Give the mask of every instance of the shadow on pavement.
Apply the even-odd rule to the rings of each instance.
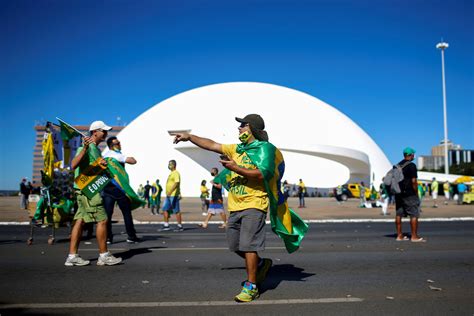
[[[268,290],[272,290],[277,288],[279,284],[283,281],[296,281],[303,282],[307,280],[304,280],[316,274],[314,273],[308,273],[304,272],[304,269],[295,266],[291,264],[281,264],[272,266],[268,273],[267,277],[263,283],[259,288],[259,292],[262,294]]]
[[[11,240],[0,240],[0,245],[16,244],[19,243],[26,243],[26,241],[22,240],[13,239]]]
[[[52,315],[51,313],[47,312],[42,313],[37,310],[32,309],[18,308],[14,308],[10,309],[0,309],[0,314],[3,315],[33,315],[37,316],[48,315]],[[56,316],[68,315],[70,314],[54,312],[56,313],[53,314]]]
[[[141,248],[133,248],[123,252],[118,252],[113,254],[115,255],[113,256],[120,257],[124,260],[130,259],[131,258],[136,255],[140,255],[153,252],[149,249],[156,249],[167,248],[165,247],[145,247]]]
[[[221,268],[221,270],[244,270],[247,268],[244,266],[240,266],[238,267],[233,267]]]

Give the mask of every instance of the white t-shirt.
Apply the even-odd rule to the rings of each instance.
[[[108,149],[103,155],[103,158],[109,158],[107,157],[114,158],[120,163],[125,164],[127,157],[121,153],[113,150]]]

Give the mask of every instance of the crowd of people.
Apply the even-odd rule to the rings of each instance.
[[[205,219],[200,226],[205,230],[212,216],[219,214],[223,222],[220,228],[225,228],[229,249],[244,260],[246,268],[246,277],[241,290],[234,298],[238,302],[250,302],[259,297],[259,288],[272,265],[272,259],[259,257],[259,252],[265,249],[265,220],[269,211],[273,231],[281,236],[289,252],[297,250],[307,228],[306,224],[288,208],[286,201],[291,193],[291,185],[286,181],[280,184],[284,162],[280,151],[269,142],[263,119],[260,115],[252,114],[237,119],[240,144],[220,144],[210,139],[187,133],[176,133],[174,143],[189,141],[200,148],[221,154],[222,173],[216,166],[210,170],[211,191],[207,187],[207,181],[203,180],[200,187],[202,211]],[[106,138],[111,127],[100,121],[95,121],[89,127],[90,136],[85,136],[71,163],[71,169],[75,171],[74,193],[77,201],[68,254],[64,265],[69,266],[84,266],[90,264],[89,260],[82,259],[78,253],[81,236],[86,224],[96,223],[96,237],[99,250],[97,265],[115,265],[122,262],[122,258],[113,256],[108,250],[108,244],[113,243],[112,216],[117,203],[123,215],[128,238],[126,242],[133,243],[142,241],[137,237],[131,211],[136,207],[115,177],[106,181],[99,194],[90,194],[79,184],[94,170],[106,169],[114,160],[124,167],[128,164],[138,164],[136,159],[122,154],[120,141],[115,137]],[[467,188],[464,184],[452,185],[444,183],[441,187],[434,178],[429,187],[418,183],[417,169],[414,163],[415,150],[407,146],[403,151],[403,160],[398,163],[404,178],[399,184],[400,191],[395,194],[385,185],[381,185],[379,193],[384,204],[389,205],[391,198],[395,203],[396,241],[426,242],[426,238],[418,236],[418,221],[421,211],[422,192],[431,194],[435,205],[440,188],[444,190],[446,202],[457,197],[459,202]],[[165,185],[165,199],[161,209],[163,216],[163,231],[170,230],[169,218],[174,214],[177,220],[176,231],[184,231],[180,209],[181,191],[181,177],[175,160],[169,160],[168,167],[170,172]],[[153,215],[160,214],[162,188],[158,179],[151,184],[139,185],[138,194],[142,199],[139,204],[150,209]],[[277,215],[298,223],[298,235],[286,240],[282,236],[288,236],[295,233],[285,228]],[[299,179],[297,193],[300,209],[305,207],[306,187],[303,180]],[[28,184],[24,178],[20,186],[22,207],[27,208]],[[411,238],[402,233],[402,217],[410,217]],[[359,188],[361,206],[366,201],[367,187],[361,181]],[[228,190],[228,218],[224,209],[222,192],[224,187]],[[97,146],[106,139],[108,150],[102,155]],[[343,194],[339,186],[335,191],[336,197]]]

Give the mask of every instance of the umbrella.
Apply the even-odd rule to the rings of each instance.
[[[473,178],[474,177],[468,176],[462,176],[458,178],[453,182],[456,183],[470,183],[474,181]]]

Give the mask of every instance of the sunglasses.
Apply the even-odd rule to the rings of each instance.
[[[242,122],[239,127],[242,128],[243,128],[249,125],[248,123]]]

